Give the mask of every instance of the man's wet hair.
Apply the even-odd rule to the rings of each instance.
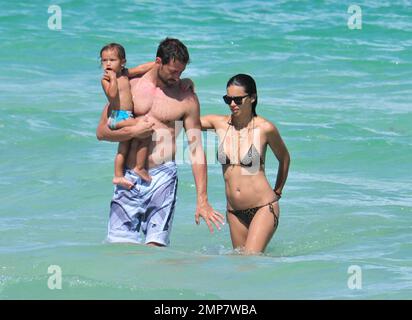
[[[187,48],[180,40],[173,38],[168,38],[168,37],[159,43],[157,52],[156,57],[161,58],[162,64],[168,64],[171,60],[175,61],[176,60],[184,64],[188,64],[190,61],[189,54]]]

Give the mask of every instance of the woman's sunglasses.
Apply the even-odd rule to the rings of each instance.
[[[247,95],[249,94],[242,96],[235,96],[233,97],[226,95],[223,96],[223,99],[226,104],[230,105],[233,100],[236,105],[241,105],[244,98],[250,95]]]

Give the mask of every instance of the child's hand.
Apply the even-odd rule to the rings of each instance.
[[[103,75],[102,77],[102,81],[105,81],[110,82],[110,77],[106,70],[105,70]]]
[[[180,84],[180,88],[184,90],[185,91],[191,90],[191,92],[195,93],[195,86],[192,80],[188,78],[183,78],[185,79],[181,79]]]
[[[111,82],[112,81],[116,79],[116,74],[113,70],[109,69],[106,69],[105,71],[105,75],[107,74]]]

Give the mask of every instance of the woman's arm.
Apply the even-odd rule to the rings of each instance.
[[[274,188],[275,194],[276,192],[279,196],[282,192],[282,190],[286,182],[288,174],[290,162],[290,156],[286,146],[282,139],[278,130],[272,123],[268,122],[266,133],[268,143],[271,149],[279,162],[277,177],[276,183]]]
[[[201,130],[204,131],[211,129],[216,130],[216,123],[218,120],[220,116],[211,114],[212,115],[207,115],[200,117],[201,123]]]

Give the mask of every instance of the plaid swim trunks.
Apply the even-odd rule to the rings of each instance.
[[[125,178],[133,182],[134,186],[132,189],[128,190],[120,186],[116,185],[110,207],[110,211],[107,241],[114,243],[124,242],[131,243],[148,243],[153,242],[165,246],[170,245],[170,234],[172,225],[176,199],[178,181],[177,176],[177,167],[174,161],[170,161],[156,167],[149,169],[149,174],[153,179],[149,182],[142,180],[133,170],[125,169]]]

